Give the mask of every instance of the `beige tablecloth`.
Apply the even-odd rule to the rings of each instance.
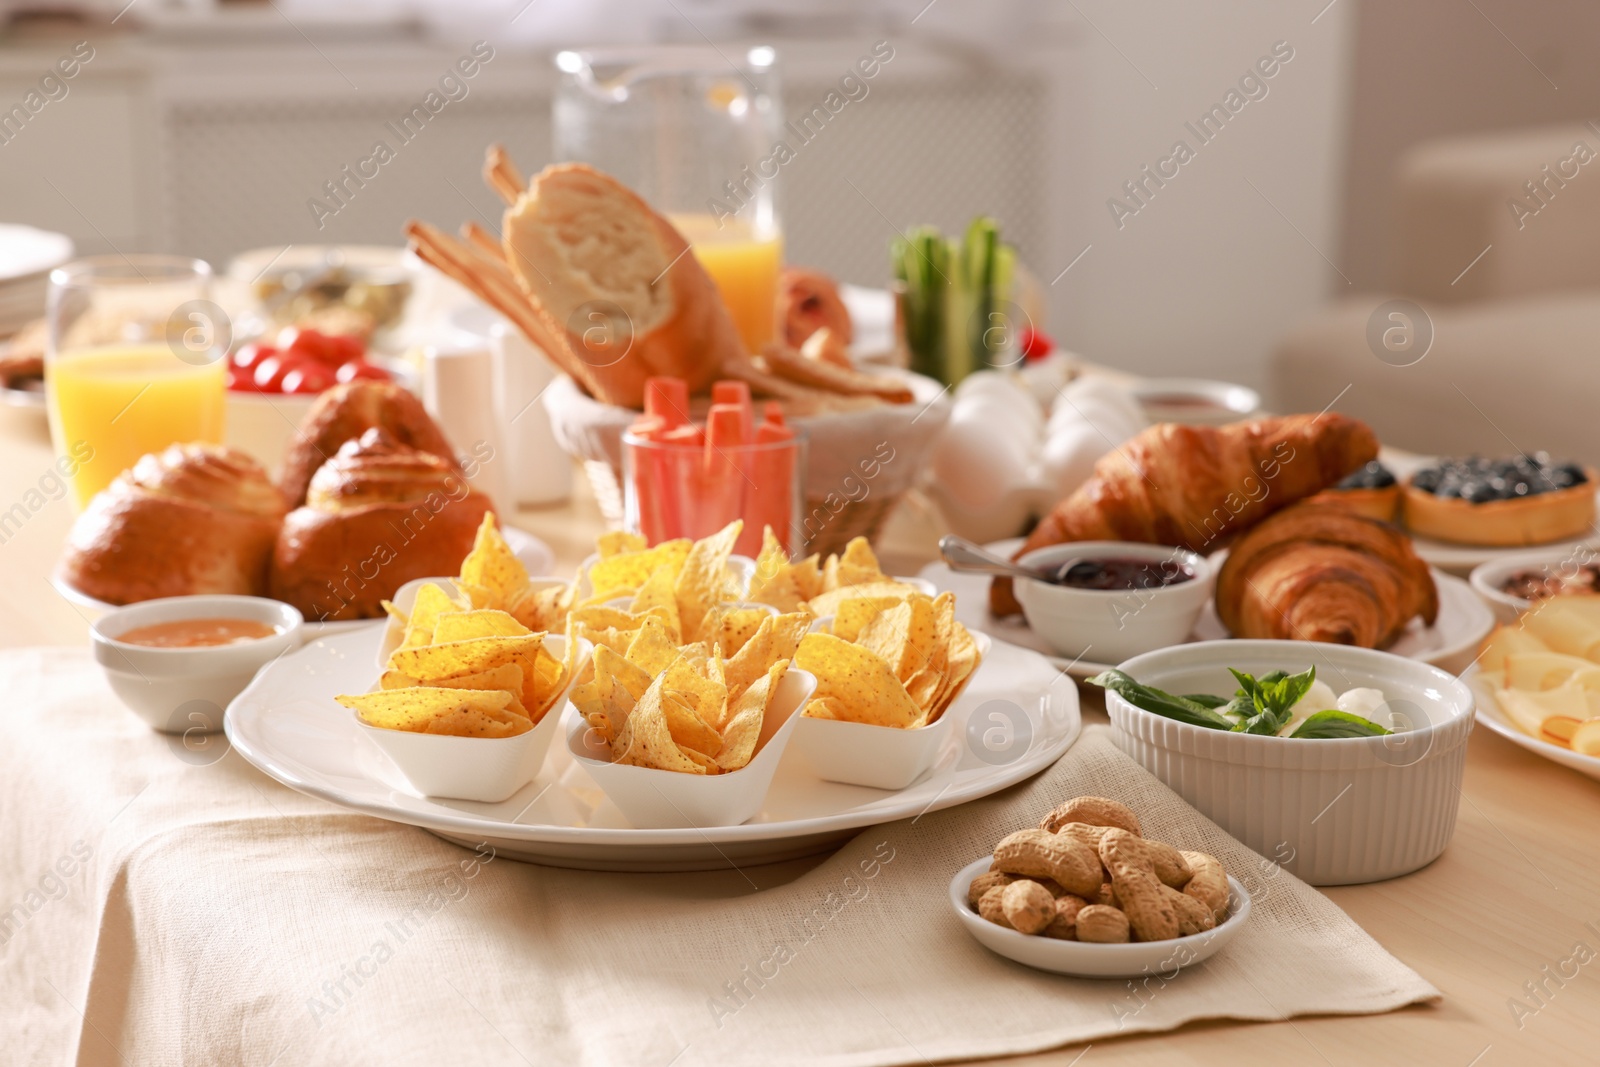
[[[1093,728],[1052,770],[995,798],[867,831],[812,871],[784,885],[773,867],[694,875],[616,875],[541,868],[463,850],[416,829],[343,812],[280,787],[221,747],[196,753],[151,732],[114,700],[83,651],[50,649],[0,653],[8,694],[0,759],[0,964],[0,1057],[9,1063],[57,1064],[75,1047],[79,1064],[698,1064],[898,1064],[1041,1049],[1212,1018],[1277,1019],[1304,1013],[1373,1013],[1437,997],[1437,990],[1382,949],[1327,899],[1228,837],[1112,747],[1105,728]],[[1154,836],[1212,851],[1251,889],[1255,909],[1238,939],[1211,961],[1166,982],[1081,981],[1040,974],[991,955],[968,937],[948,908],[947,884],[954,871],[1061,799],[1082,792],[1127,798]]]

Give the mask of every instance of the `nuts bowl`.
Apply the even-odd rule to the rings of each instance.
[[[1363,686],[1382,690],[1388,703],[1372,717],[1395,732],[1388,735],[1331,739],[1310,739],[1244,734],[1191,725],[1140,709],[1108,689],[1105,699],[1117,746],[1254,852],[1290,856],[1282,866],[1311,885],[1359,884],[1408,874],[1440,856],[1453,833],[1475,703],[1471,687],[1437,667],[1380,651],[1296,640],[1233,640],[1194,643],[1152,652],[1121,663],[1118,668],[1142,683],[1175,694],[1231,694],[1238,687],[1227,667],[1258,675],[1276,669],[1297,671],[1314,664],[1318,677],[1339,692]]]
[[[1063,940],[1021,933],[981,918],[967,904],[968,889],[975,878],[989,870],[993,858],[987,854],[958,871],[949,885],[949,898],[959,920],[980,944],[1004,957],[1033,968],[1059,974],[1089,978],[1127,978],[1159,973],[1169,975],[1180,968],[1201,962],[1222,949],[1238,934],[1250,912],[1250,896],[1236,879],[1229,875],[1229,914],[1225,920],[1210,931],[1169,940],[1102,944]]]
[[[1519,616],[1533,606],[1534,601],[1506,591],[1506,581],[1521,572],[1536,572],[1556,581],[1575,578],[1586,564],[1593,564],[1600,556],[1600,548],[1592,544],[1563,546],[1507,555],[1482,564],[1472,570],[1468,580],[1472,588],[1490,607],[1497,623],[1508,625],[1516,622]]]
[[[1154,589],[1101,590],[1076,588],[1019,577],[1013,585],[1030,627],[1063,658],[1109,663],[1187,640],[1213,591],[1213,565],[1204,557],[1180,548],[1127,542],[1073,542],[1044,548],[1025,554],[1018,563],[1043,570],[1060,566],[1073,559],[1097,560],[1126,559],[1147,562],[1154,567],[1178,565],[1193,573],[1190,579]]]

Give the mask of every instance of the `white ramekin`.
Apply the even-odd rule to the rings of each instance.
[[[1312,885],[1363,884],[1403,875],[1428,864],[1443,851],[1453,832],[1475,701],[1469,687],[1450,674],[1421,662],[1373,650],[1299,641],[1229,640],[1188,644],[1132,658],[1119,667],[1137,681],[1173,693],[1231,694],[1237,687],[1227,667],[1258,675],[1276,668],[1296,672],[1315,664],[1318,677],[1338,692],[1357,687],[1379,688],[1387,696],[1397,732],[1387,737],[1316,740],[1240,734],[1189,725],[1139,709],[1108,690],[1105,701],[1119,747],[1241,842]]]
[[[1212,593],[1213,569],[1207,558],[1181,548],[1128,542],[1096,541],[1063,543],[1029,552],[1018,563],[1041,570],[1057,567],[1073,559],[1126,559],[1183,565],[1194,574],[1190,580],[1155,589],[1109,591],[1080,589],[1024,578],[1015,580],[1014,589],[1029,625],[1060,657],[1111,664],[1135,655],[1186,641]]]
[[[1469,575],[1469,584],[1491,608],[1498,623],[1513,624],[1520,615],[1531,607],[1532,601],[1506,593],[1502,585],[1514,573],[1526,570],[1542,570],[1554,575],[1573,575],[1581,565],[1600,560],[1600,545],[1582,544],[1553,549],[1549,548],[1503,556],[1474,568]]]

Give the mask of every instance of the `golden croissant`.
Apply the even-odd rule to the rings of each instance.
[[[1438,613],[1438,592],[1427,564],[1417,556],[1409,537],[1392,525],[1350,512],[1336,504],[1306,502],[1282,511],[1258,525],[1234,545],[1218,574],[1215,596],[1218,615],[1234,637],[1321,641],[1370,648],[1386,648],[1398,638],[1412,618],[1419,616],[1430,626]]]
[[[1111,540],[1179,546],[1206,555],[1272,513],[1327,488],[1377,456],[1378,440],[1366,424],[1335,412],[1259,419],[1215,428],[1168,423],[1150,427],[1099,459],[1089,480],[1057,506],[1031,534],[1016,556],[1045,546],[1074,541]],[[991,587],[991,612],[999,617],[1020,612],[1009,578],[997,578]]]

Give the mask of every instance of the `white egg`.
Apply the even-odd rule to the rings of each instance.
[[[1130,391],[1101,378],[1085,377],[1074,381],[1061,390],[1051,409],[1052,416],[1061,411],[1091,413],[1117,413],[1119,424],[1133,427],[1132,433],[1142,429],[1148,424],[1138,403]]]
[[[951,419],[936,441],[931,459],[931,472],[949,494],[964,507],[971,509],[991,507],[1008,494],[1026,488],[1029,483],[1027,452],[1006,436],[996,434],[981,421]]]
[[[1108,444],[1093,427],[1081,423],[1063,427],[1053,432],[1045,439],[1040,452],[1040,481],[1053,489],[1058,498],[1067,496],[1089,478],[1095,463],[1108,449]]]

